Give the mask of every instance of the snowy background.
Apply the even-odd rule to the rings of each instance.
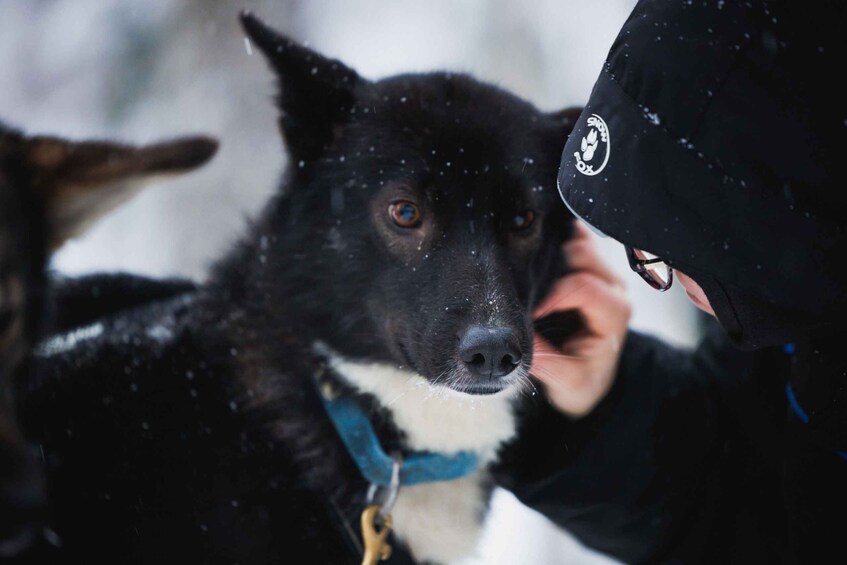
[[[285,162],[271,102],[272,78],[259,54],[247,52],[236,18],[239,9],[250,8],[277,28],[325,54],[340,59],[370,79],[401,72],[442,69],[467,72],[511,90],[547,111],[585,102],[612,41],[634,5],[634,0],[427,0],[96,0],[1,0],[0,5],[0,119],[34,133],[55,133],[73,137],[106,137],[141,143],[188,133],[206,133],[221,139],[221,150],[209,165],[189,176],[154,187],[112,215],[85,236],[66,245],[53,260],[55,269],[74,274],[100,270],[125,270],[155,275],[178,275],[203,280],[209,263],[226,249],[274,189]],[[480,557],[472,565],[615,563],[609,559],[580,547],[570,536],[549,526],[543,518],[519,505],[511,495],[499,491]],[[682,345],[692,345],[698,334],[697,315],[677,284],[667,294],[656,293],[629,271],[622,247],[613,241],[600,240],[607,262],[626,277],[634,307],[633,326]]]

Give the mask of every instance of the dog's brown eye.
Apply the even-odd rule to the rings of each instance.
[[[513,217],[511,225],[514,230],[525,230],[531,226],[535,218],[534,212],[530,210],[527,210],[517,214]]]
[[[414,228],[419,226],[421,222],[421,215],[417,205],[408,201],[397,201],[390,204],[389,209],[389,215],[397,226],[405,228]]]

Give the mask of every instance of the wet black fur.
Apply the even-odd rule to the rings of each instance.
[[[190,292],[91,321],[72,348],[68,335],[42,343],[38,379],[21,406],[28,431],[43,445],[55,511],[54,527],[63,541],[64,559],[82,563],[359,563],[358,541],[345,530],[345,522],[356,529],[367,486],[338,440],[316,393],[316,379],[335,379],[312,345],[318,339],[349,358],[405,366],[435,381],[455,352],[458,331],[493,318],[518,332],[527,366],[531,357],[531,310],[565,268],[559,246],[570,233],[570,220],[554,186],[558,161],[575,112],[545,113],[505,91],[457,73],[410,74],[370,83],[338,63],[277,37],[248,16],[245,23],[252,39],[268,56],[280,79],[281,126],[291,160],[279,191],[243,239],[215,268],[209,282]],[[387,222],[387,207],[398,189],[419,201],[429,222],[422,237],[405,232]],[[403,447],[403,435],[369,397],[358,397],[372,415],[385,447]],[[523,234],[509,228],[510,219],[527,208],[537,211],[535,225]]]
[[[7,298],[14,284],[23,291],[23,300],[13,303],[0,297],[0,424],[0,557],[27,547],[41,532],[45,500],[40,469],[29,445],[21,434],[13,408],[14,382],[28,373],[29,360],[27,353],[42,325],[42,306],[45,283],[44,268],[46,260],[48,235],[44,206],[31,186],[30,172],[24,167],[19,150],[22,134],[0,123],[0,292]]]
[[[93,274],[75,277],[64,276],[54,272],[50,274],[45,306],[50,320],[50,331],[54,333],[69,331],[77,327],[89,324],[96,320],[148,303],[165,299],[195,290],[197,285],[192,280],[180,278],[157,279],[126,273]]]
[[[0,284],[5,284],[13,277],[19,277],[24,287],[23,312],[13,313],[7,310],[0,312],[0,322],[9,323],[13,315],[22,315],[24,322],[18,335],[18,341],[14,348],[20,350],[15,356],[19,358],[34,340],[42,326],[42,307],[44,291],[46,286],[44,270],[46,262],[48,230],[44,203],[31,186],[31,171],[27,169],[19,152],[19,146],[23,139],[22,133],[0,123],[0,273],[2,277]],[[10,378],[11,367],[0,366],[0,370],[5,368]],[[12,360],[7,357],[3,361],[9,364]]]

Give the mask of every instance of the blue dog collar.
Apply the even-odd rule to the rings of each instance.
[[[383,487],[390,487],[392,483],[392,470],[395,460],[383,450],[369,420],[358,405],[351,399],[339,395],[327,394],[321,389],[320,394],[326,410],[348,451],[363,475],[370,483]],[[457,479],[473,473],[479,466],[478,456],[471,452],[460,452],[449,456],[427,451],[404,453],[400,470],[400,486],[410,486],[425,483]]]

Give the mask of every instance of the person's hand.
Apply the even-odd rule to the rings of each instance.
[[[602,262],[592,241],[590,231],[578,221],[574,238],[565,243],[563,250],[572,271],[557,281],[548,297],[536,309],[533,316],[538,319],[557,311],[577,310],[585,324],[583,330],[572,335],[558,349],[536,332],[534,340],[534,354],[531,372],[543,384],[547,397],[556,408],[568,415],[578,417],[588,414],[611,388],[617,369],[622,344],[626,334],[632,309],[626,295],[624,282]]]

